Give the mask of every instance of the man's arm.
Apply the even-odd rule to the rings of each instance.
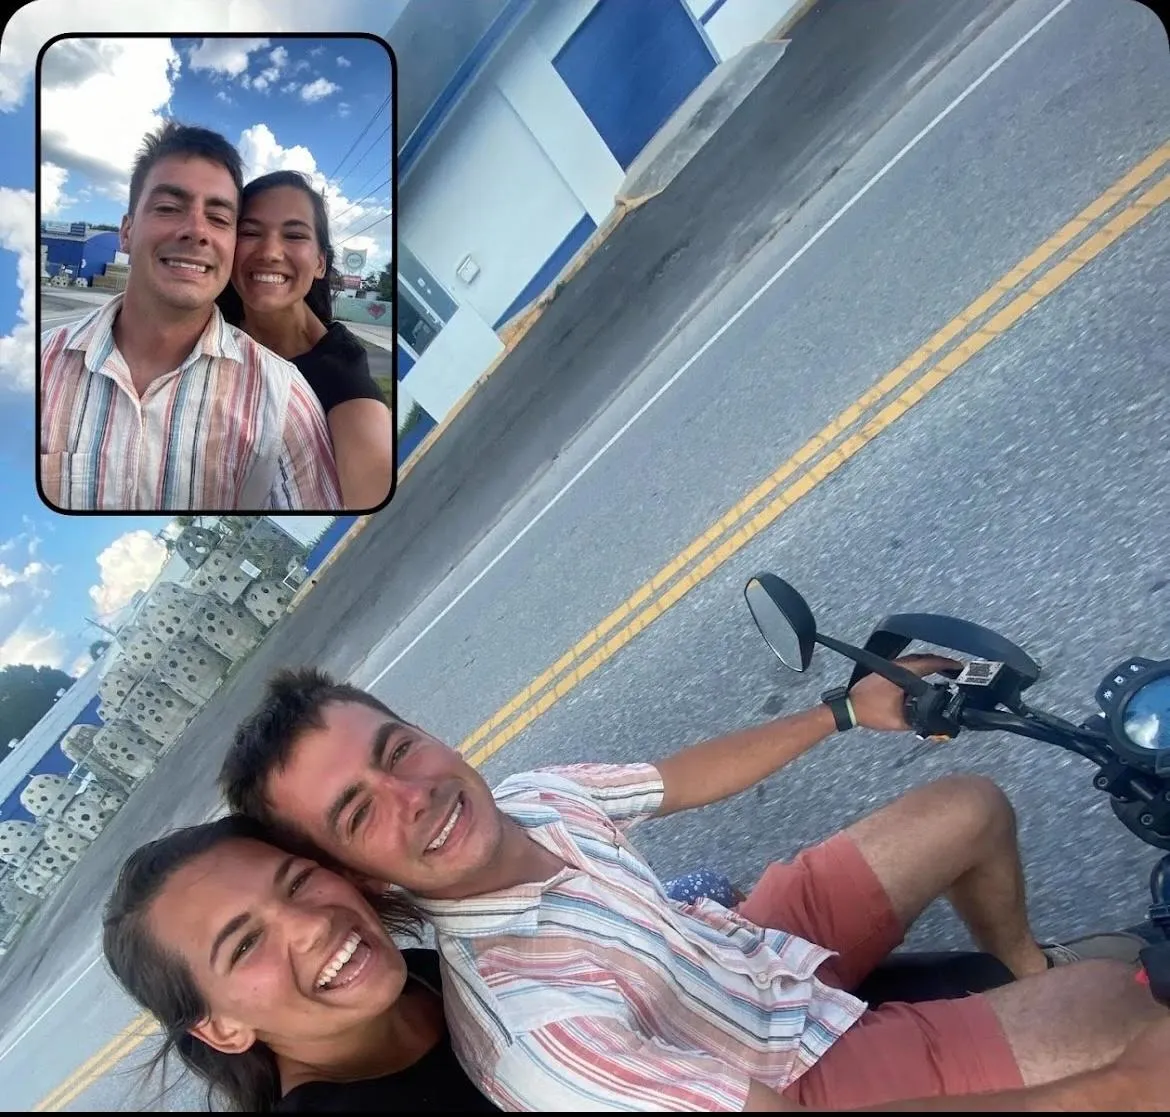
[[[822,705],[806,711],[694,745],[655,763],[665,787],[662,802],[655,814],[660,816],[713,803],[744,791],[790,763],[835,731],[834,717],[827,706]],[[870,674],[855,686],[849,695],[858,725],[866,728],[895,731],[908,729],[903,714],[904,692],[886,679]],[[897,662],[922,677],[959,666],[952,660],[935,656],[907,656]]]

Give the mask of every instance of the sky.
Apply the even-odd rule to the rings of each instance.
[[[142,135],[168,114],[218,129],[242,150],[247,178],[284,166],[309,172],[327,195],[335,240],[370,249],[368,271],[389,258],[391,223],[388,218],[357,234],[389,213],[389,133],[377,138],[391,121],[389,106],[376,111],[389,94],[389,62],[378,44],[353,38],[354,31],[384,36],[406,0],[234,0],[231,9],[197,0],[123,0],[86,7],[84,30],[93,36],[141,29],[182,37],[147,40],[64,41],[45,52],[42,185],[47,219],[116,224],[124,207],[129,167]],[[165,559],[165,547],[155,536],[170,522],[168,517],[68,516],[48,511],[35,491],[34,332],[37,216],[34,199],[34,71],[37,54],[50,39],[75,29],[73,0],[36,0],[16,10],[0,34],[0,243],[0,667],[20,661],[80,673],[89,663],[87,648],[100,634],[84,618],[109,616],[154,580]],[[349,32],[347,40],[283,38],[295,31]],[[249,35],[232,43],[204,39],[195,31]]]

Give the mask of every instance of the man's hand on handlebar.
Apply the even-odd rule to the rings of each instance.
[[[898,686],[875,674],[870,674],[858,682],[848,693],[858,725],[872,730],[891,731],[908,730],[904,709],[906,695]],[[941,656],[925,654],[913,654],[895,660],[899,665],[924,678],[938,672],[960,670],[963,666],[960,662]]]

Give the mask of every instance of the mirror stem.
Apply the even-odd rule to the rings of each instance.
[[[909,695],[916,697],[923,695],[930,691],[931,686],[917,675],[903,667],[872,652],[859,648],[818,632],[815,637],[816,642],[843,655],[900,687]]]

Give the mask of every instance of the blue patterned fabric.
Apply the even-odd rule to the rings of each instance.
[[[673,900],[686,903],[692,902],[701,897],[705,897],[731,909],[735,904],[732,882],[727,876],[714,870],[704,868],[664,882],[664,888],[668,896]]]

